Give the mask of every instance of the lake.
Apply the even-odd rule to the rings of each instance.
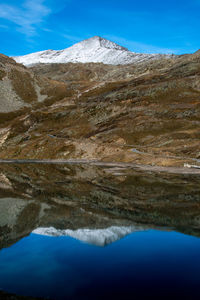
[[[176,298],[198,299],[200,280],[200,176],[196,174],[174,174],[146,172],[126,167],[77,165],[63,164],[2,164],[0,170],[0,289],[5,293],[20,295],[37,298],[52,299],[147,299],[151,297],[155,299]]]

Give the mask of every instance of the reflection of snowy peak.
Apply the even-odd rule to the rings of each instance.
[[[129,227],[124,226],[120,227],[116,226],[111,226],[111,227],[104,229],[88,229],[68,230],[70,229],[64,230],[58,230],[53,227],[47,228],[39,228],[33,231],[34,234],[50,236],[54,237],[63,236],[69,236],[76,239],[84,242],[90,244],[103,247],[120,239],[133,232],[146,230],[144,228],[137,226],[127,226]]]
[[[114,64],[112,65],[135,63],[152,59],[163,57],[168,57],[167,55],[153,54],[140,54],[131,52],[127,49],[118,45],[115,43],[97,36],[86,40],[85,40],[74,45],[66,49],[62,50],[50,50],[42,51],[30,54],[23,56],[13,57],[17,62],[26,65],[30,65],[40,63],[66,63],[70,62],[77,63],[77,62],[84,63],[94,62],[95,63]]]

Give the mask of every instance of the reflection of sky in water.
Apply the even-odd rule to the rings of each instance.
[[[80,299],[95,299],[117,297],[129,299],[128,295],[149,295],[153,292],[155,296],[160,295],[173,296],[182,294],[193,299],[191,293],[198,293],[200,281],[200,239],[173,232],[165,232],[151,230],[147,231],[134,233],[104,248],[88,245],[80,242],[69,237],[55,237],[41,236],[32,234],[28,237],[23,239],[8,249],[3,249],[0,253],[0,288],[12,292],[20,294],[39,296],[61,299],[66,299],[67,295],[71,299],[75,299],[79,294]]]

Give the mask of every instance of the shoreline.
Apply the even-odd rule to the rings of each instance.
[[[24,159],[18,160],[20,159],[0,159],[0,164],[67,164],[76,165],[80,164],[97,166],[104,167],[118,167],[124,169],[137,169],[143,171],[158,172],[156,173],[162,172],[174,174],[200,174],[200,169],[191,168],[187,167],[170,167],[156,166],[137,164],[133,163],[119,162],[106,162],[95,160],[73,159],[65,160],[59,159],[61,160],[51,159],[42,159],[44,160],[30,159],[31,160]]]

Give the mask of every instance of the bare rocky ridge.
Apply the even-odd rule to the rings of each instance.
[[[21,65],[15,63],[15,61],[1,54],[0,59],[0,100],[1,98],[0,107],[0,112],[8,112],[15,111],[21,108],[30,106],[31,102],[37,101],[38,96],[36,91],[37,83],[32,73]]]
[[[199,138],[200,126],[200,54],[197,52],[191,55],[175,56],[134,64],[117,66],[92,63],[45,64],[40,64],[28,69],[3,55],[0,69],[2,76],[0,91],[1,95],[0,116],[0,158],[37,159],[81,159],[129,162],[167,166],[182,166],[186,163],[198,164],[200,144]]]

